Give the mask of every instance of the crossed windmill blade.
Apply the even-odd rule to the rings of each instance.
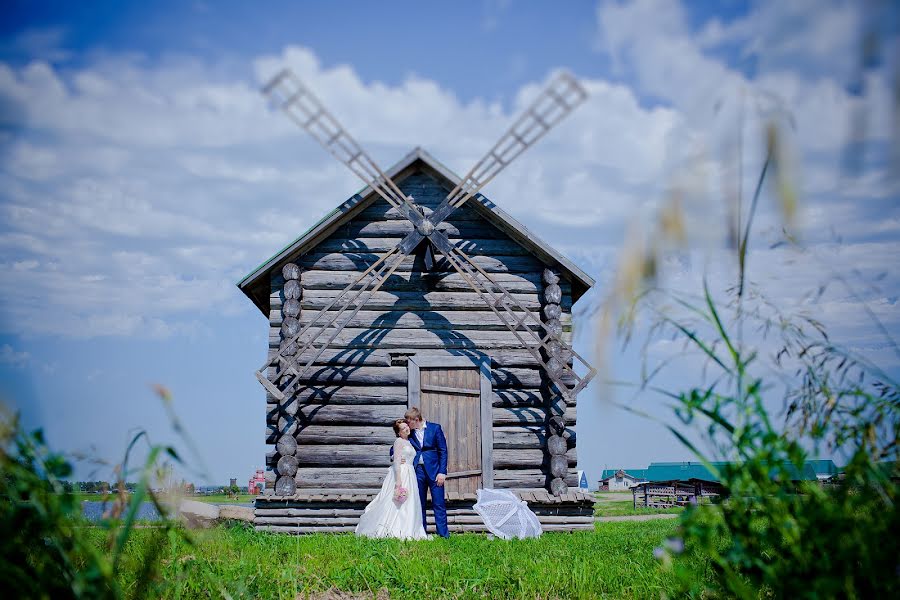
[[[270,100],[372,189],[413,224],[413,230],[394,247],[385,253],[339,293],[301,329],[299,323],[287,332],[291,337],[256,372],[257,380],[279,401],[292,392],[338,335],[416,247],[426,238],[468,284],[543,367],[548,376],[564,397],[573,398],[595,376],[596,370],[561,338],[562,328],[543,322],[465,253],[438,229],[439,225],[587,98],[587,93],[572,76],[564,72],[556,75],[542,92],[489,151],[430,214],[426,215],[378,166],[340,124],[311,91],[292,71],[284,69],[261,90]],[[583,377],[575,371],[576,363],[588,371]],[[272,366],[272,378],[265,376]]]

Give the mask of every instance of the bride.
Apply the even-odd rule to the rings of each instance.
[[[423,526],[422,511],[418,496],[417,480],[413,465],[416,451],[408,439],[410,432],[409,426],[404,419],[399,419],[392,424],[397,438],[393,447],[394,462],[387,472],[381,490],[367,506],[355,530],[356,535],[382,538],[387,537],[405,539],[427,539]]]

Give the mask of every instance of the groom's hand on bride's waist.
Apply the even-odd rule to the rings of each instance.
[[[446,474],[441,473],[436,476],[436,484],[439,486],[443,486],[446,478]]]

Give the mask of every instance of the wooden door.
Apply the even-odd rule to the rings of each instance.
[[[420,372],[420,405],[425,420],[439,423],[444,431],[448,447],[448,471],[445,486],[447,492],[475,493],[482,485],[482,450],[480,373],[478,368],[435,368],[421,367]]]

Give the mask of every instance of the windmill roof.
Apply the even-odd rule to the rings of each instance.
[[[249,297],[264,315],[268,317],[270,289],[270,273],[309,251],[329,236],[338,228],[380,197],[371,187],[367,186],[336,207],[306,231],[257,267],[236,284]],[[521,223],[480,193],[467,201],[478,213],[532,253],[545,264],[556,266],[572,282],[572,297],[573,303],[594,285],[594,280],[571,261],[538,237]],[[400,180],[418,164],[455,186],[461,178],[421,148],[417,147],[385,172],[390,177],[396,181]]]

